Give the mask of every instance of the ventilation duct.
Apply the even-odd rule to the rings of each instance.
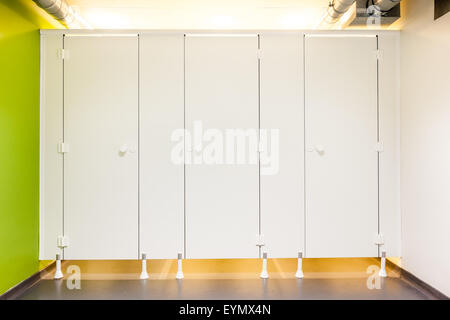
[[[325,17],[325,22],[329,24],[333,24],[335,23],[346,13],[356,0],[333,0],[330,4],[328,9],[326,19]]]
[[[356,0],[356,14],[354,19],[350,22],[349,26],[358,27],[366,27],[370,28],[375,27],[386,27],[390,25],[400,18],[401,14],[400,9],[401,9],[399,4],[402,0],[373,0],[369,1],[365,0]]]
[[[338,23],[342,22],[341,28],[349,25],[354,26],[365,26],[370,28],[374,25],[383,26],[387,26],[391,24],[400,17],[400,8],[399,4],[402,0],[331,0],[325,16],[319,26],[323,28],[335,28]],[[356,2],[354,13],[344,22],[341,21],[343,17],[352,7]]]
[[[72,7],[64,0],[33,0],[36,4],[62,23],[67,26],[72,25],[79,27],[85,27],[89,28],[89,26],[79,15],[75,13]]]

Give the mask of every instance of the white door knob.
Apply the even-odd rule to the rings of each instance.
[[[321,154],[324,152],[324,146],[322,145],[316,145],[315,148],[316,151]]]
[[[122,154],[127,152],[128,150],[128,145],[125,144],[121,146],[119,150]]]

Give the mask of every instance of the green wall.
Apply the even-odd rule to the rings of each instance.
[[[31,0],[0,0],[0,295],[39,270],[38,250],[39,226],[39,73],[39,55],[40,49],[39,28],[62,27],[57,22],[51,19],[33,4]]]

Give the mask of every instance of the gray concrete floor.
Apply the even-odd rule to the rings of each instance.
[[[159,300],[166,299],[211,300],[221,299],[226,300],[256,300],[265,299],[272,300],[283,299],[287,300],[308,299],[370,299],[395,300],[399,299],[410,300],[434,299],[399,277],[382,279],[381,288],[369,290],[366,285],[366,278],[356,279],[275,279],[261,280],[257,279],[219,280],[197,280],[193,279],[177,280],[87,280],[81,281],[81,289],[68,289],[66,280],[42,280],[26,291],[19,299],[30,300],[55,300],[66,299],[73,300],[84,299],[88,300],[95,299],[132,299],[136,300],[149,299]]]

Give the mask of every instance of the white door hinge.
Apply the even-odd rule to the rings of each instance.
[[[66,143],[62,142],[58,144],[58,152],[61,153],[65,153],[69,152],[69,145]]]
[[[58,57],[63,60],[68,59],[68,54],[69,52],[65,49],[59,49],[58,52]]]
[[[380,50],[376,50],[375,53],[375,59],[378,60],[382,60],[382,51]]]
[[[374,243],[379,246],[384,245],[384,239],[383,234],[379,233],[381,234],[376,234],[374,238]]]
[[[262,58],[262,50],[258,49],[257,52],[257,58],[260,59]]]
[[[58,236],[57,239],[57,246],[62,249],[68,247],[69,245],[69,238],[66,236]]]
[[[261,140],[258,145],[258,152],[260,153],[264,152],[264,144]]]
[[[256,246],[260,247],[265,246],[264,235],[262,234],[258,234],[260,235],[256,235]]]
[[[377,142],[375,146],[375,151],[380,153],[381,152],[385,151],[384,150],[384,146],[382,142]]]

